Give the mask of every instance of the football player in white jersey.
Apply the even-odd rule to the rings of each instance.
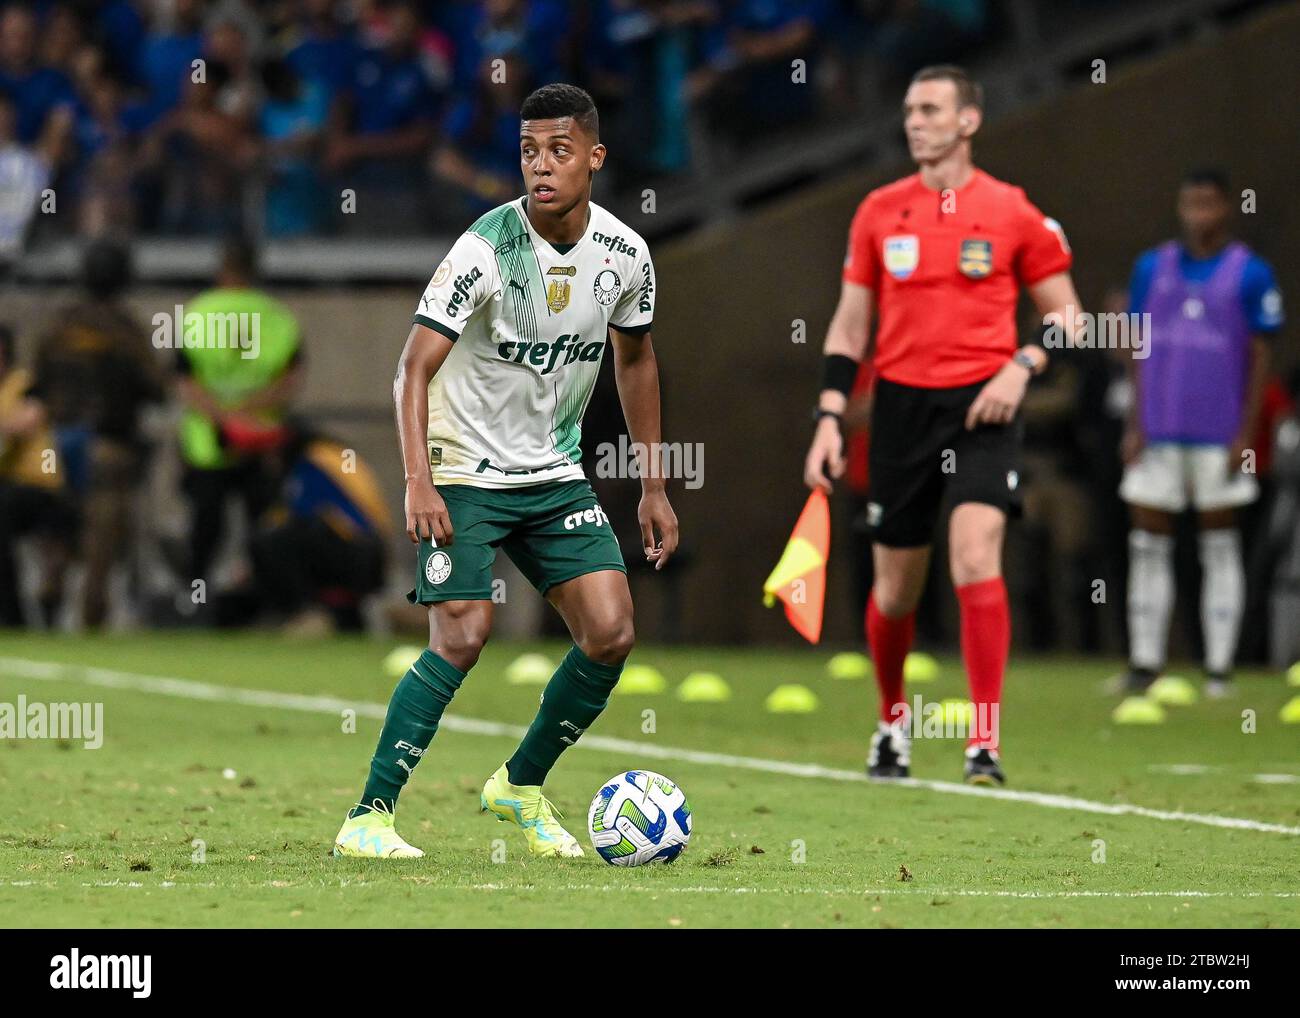
[[[617,384],[631,439],[638,450],[642,495],[638,513],[646,559],[660,570],[677,548],[678,528],[655,451],[661,448],[658,371],[650,335],[655,299],[655,272],[644,239],[591,201],[592,178],[606,160],[595,105],[585,90],[557,83],[534,91],[521,108],[520,153],[526,194],[484,215],[463,234],[434,273],[419,303],[399,364],[393,392],[406,479],[405,512],[408,537],[418,546],[416,583],[408,598],[429,608],[430,643],[394,691],[363,794],[336,837],[335,855],[412,858],[423,854],[395,833],[394,812],[398,794],[429,745],[443,712],[489,637],[493,612],[491,568],[499,546],[560,613],[573,637],[573,646],[545,688],[540,709],[516,752],[487,780],[480,809],[519,826],[535,856],[580,856],[582,847],[559,823],[541,788],[549,769],[602,712],[633,644],[633,609],[619,545],[581,467],[580,426],[607,344],[612,346]]]

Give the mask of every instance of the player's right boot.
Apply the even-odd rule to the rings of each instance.
[[[499,821],[515,823],[523,831],[531,854],[537,856],[581,857],[584,853],[578,841],[559,824],[557,817],[558,812],[542,793],[539,785],[516,785],[510,782],[505,763],[485,782],[480,801],[481,812],[493,814]]]
[[[1130,666],[1120,678],[1118,692],[1128,695],[1143,696],[1158,677],[1158,671],[1151,669]]]
[[[384,858],[418,858],[423,856],[423,851],[408,844],[395,832],[395,817],[380,801],[376,800],[368,811],[346,819],[335,839],[333,853],[335,857]]]
[[[910,776],[910,736],[903,724],[889,724],[880,720],[877,730],[872,736],[866,767],[869,778],[879,780],[906,778]]]

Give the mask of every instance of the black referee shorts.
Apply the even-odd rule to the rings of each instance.
[[[987,380],[956,388],[929,389],[893,383],[881,378],[876,383],[869,438],[867,522],[872,541],[889,547],[916,547],[930,544],[946,496],[950,507],[966,502],[987,503],[1010,515],[1019,515],[1019,452],[1023,429],[1019,415],[1008,425],[981,424],[968,432],[964,422],[969,407]]]

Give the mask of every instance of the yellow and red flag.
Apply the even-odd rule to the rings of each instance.
[[[797,521],[789,541],[778,563],[764,584],[764,603],[771,608],[779,598],[783,603],[788,621],[805,639],[814,644],[819,641],[823,622],[825,587],[825,570],[829,552],[830,526],[828,499],[825,490],[818,488],[812,492]]]

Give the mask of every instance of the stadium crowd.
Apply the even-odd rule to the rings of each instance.
[[[692,121],[739,143],[754,131],[831,115],[865,99],[852,70],[866,65],[901,78],[926,58],[954,56],[978,43],[986,28],[986,0],[425,0],[29,0],[0,6],[0,261],[14,256],[28,227],[96,235],[110,230],[217,236],[236,228],[280,238],[343,231],[393,234],[458,224],[515,192],[518,101],[539,82],[565,79],[585,85],[601,104],[609,131],[636,143],[620,145],[623,180],[692,171]],[[792,58],[822,55],[809,86],[779,104],[757,101],[773,75],[790,76]],[[32,216],[45,187],[54,187],[62,216]],[[344,188],[367,197],[350,217],[336,215]]]

